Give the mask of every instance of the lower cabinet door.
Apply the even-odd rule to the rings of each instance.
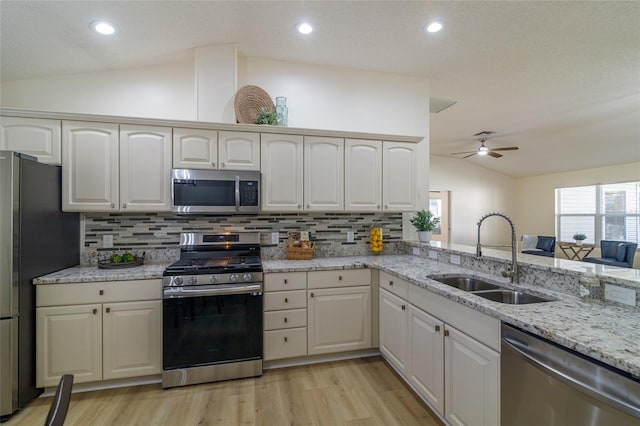
[[[453,425],[480,425],[487,426],[500,424],[499,378],[500,354],[478,342],[452,327],[447,326],[445,334],[445,387],[446,391],[445,404],[445,417]]]
[[[92,382],[102,380],[102,304],[93,305],[78,305],[70,306],[37,308],[36,313],[36,337],[37,341],[36,360],[36,387],[48,387],[57,386],[60,378],[64,374],[74,374],[74,383]]]
[[[308,355],[331,353],[370,348],[372,340],[371,333],[371,286],[366,286],[308,290]]]
[[[409,304],[409,363],[409,379],[419,393],[435,408],[444,415],[444,322]]]
[[[264,331],[264,360],[267,361],[279,359],[303,356],[307,354],[307,327],[279,330]]]
[[[404,374],[406,374],[408,353],[408,312],[407,308],[409,304],[400,298],[383,289],[380,289],[379,308],[379,343],[380,349],[385,358]]]
[[[162,301],[143,301],[103,304],[103,376],[104,380],[158,374],[162,372]]]

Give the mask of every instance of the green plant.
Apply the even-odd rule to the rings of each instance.
[[[584,234],[580,233],[577,233],[573,235],[573,239],[577,241],[587,240],[587,236]]]
[[[278,125],[277,124],[277,113],[274,111],[269,111],[265,108],[264,107],[258,112],[257,113],[257,117],[256,124]]]
[[[415,227],[417,231],[423,232],[426,231],[426,232],[433,231],[436,226],[440,223],[440,217],[434,217],[432,212],[430,210],[426,210],[422,209],[424,210],[417,211],[414,216],[410,220],[411,224]]]

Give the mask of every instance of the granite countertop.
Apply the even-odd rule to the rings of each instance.
[[[423,288],[569,348],[610,365],[640,377],[640,310],[609,302],[594,305],[583,302],[577,297],[529,285],[512,285],[505,279],[442,262],[433,261],[422,257],[407,255],[385,255],[330,258],[317,258],[310,260],[263,260],[264,272],[286,272],[362,268],[369,267],[379,269],[395,275]],[[462,273],[484,278],[506,287],[522,289],[531,293],[550,297],[557,300],[551,302],[523,305],[510,305],[490,301],[427,278],[428,275]],[[161,278],[166,264],[154,264],[122,270],[105,270],[94,267],[77,266],[38,278],[33,282],[38,285],[80,282],[132,280]]]

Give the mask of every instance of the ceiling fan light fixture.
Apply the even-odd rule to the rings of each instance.
[[[487,155],[489,152],[489,148],[483,145],[478,149],[478,155],[483,156]]]

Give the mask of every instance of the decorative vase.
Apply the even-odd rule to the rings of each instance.
[[[429,243],[432,237],[432,231],[418,231],[418,238],[420,242],[422,242]]]
[[[277,126],[286,127],[288,122],[288,109],[286,105],[286,97],[276,97],[276,106],[277,122]]]
[[[383,249],[382,229],[378,227],[372,227],[370,230],[370,248],[373,254],[379,254]]]

